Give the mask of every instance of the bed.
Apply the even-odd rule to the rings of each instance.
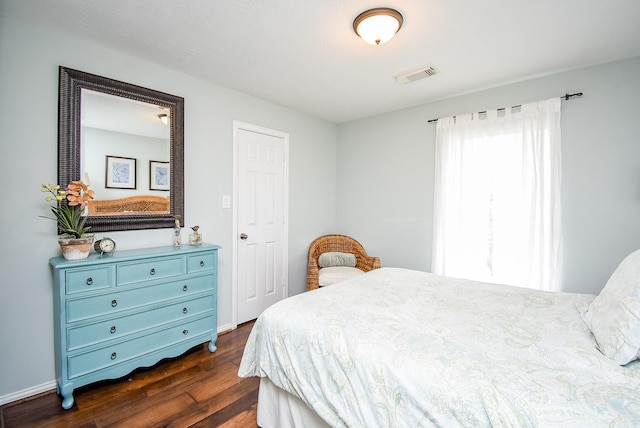
[[[88,206],[90,215],[111,215],[126,214],[149,213],[169,213],[169,197],[156,196],[150,195],[143,195],[141,196],[133,196],[109,200],[90,200]]]
[[[640,250],[627,257],[614,273],[599,296],[549,292],[442,277],[423,272],[397,268],[381,268],[344,282],[285,299],[265,310],[256,321],[247,342],[238,373],[240,377],[260,376],[258,423],[263,428],[294,426],[371,427],[449,427],[518,426],[533,427],[640,426],[640,364],[637,360],[640,343]]]

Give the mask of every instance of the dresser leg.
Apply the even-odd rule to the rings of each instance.
[[[59,387],[59,392],[62,396],[63,397],[62,406],[64,409],[68,409],[72,407],[74,403],[73,390],[73,385],[71,384],[66,384]]]
[[[213,353],[214,352],[217,350],[217,346],[216,348],[215,343],[216,342],[218,337],[217,333],[213,333],[210,340],[208,348],[209,348],[209,351]]]

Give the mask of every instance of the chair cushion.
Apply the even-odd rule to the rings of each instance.
[[[327,252],[321,254],[318,260],[318,264],[320,268],[323,268],[337,266],[344,266],[355,267],[357,263],[356,257],[354,254],[339,252]]]
[[[342,266],[335,266],[333,267],[326,267],[319,270],[318,282],[320,287],[331,285],[363,274],[366,272],[354,267]]]

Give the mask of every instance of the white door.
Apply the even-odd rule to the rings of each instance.
[[[234,326],[258,317],[264,309],[284,298],[287,292],[287,205],[288,183],[288,135],[280,132],[242,123],[235,121],[234,126],[234,151],[237,155],[234,165],[237,181],[234,185],[236,189],[235,238],[234,263],[237,310]]]

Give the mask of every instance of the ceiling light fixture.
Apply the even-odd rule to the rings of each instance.
[[[165,125],[168,125],[168,115],[166,114],[159,114],[158,117]]]
[[[375,8],[363,12],[356,17],[353,23],[353,27],[356,34],[362,38],[366,42],[373,45],[377,45],[382,44],[390,40],[401,28],[403,21],[403,16],[396,10],[389,8]]]

